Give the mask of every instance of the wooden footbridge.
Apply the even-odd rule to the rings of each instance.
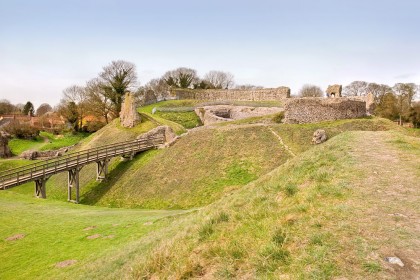
[[[41,161],[21,167],[0,172],[0,189],[4,190],[31,181],[35,181],[35,196],[41,198],[46,198],[46,181],[53,175],[63,172],[68,172],[68,201],[79,203],[79,173],[82,168],[88,164],[93,163],[97,163],[96,174],[96,179],[99,180],[106,178],[108,171],[108,163],[111,158],[118,156],[132,158],[137,153],[156,148],[165,142],[165,134],[156,134],[132,141],[121,142],[113,144],[66,154],[57,158]],[[73,189],[75,192],[75,197],[73,198],[72,193]]]

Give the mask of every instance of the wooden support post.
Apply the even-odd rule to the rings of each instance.
[[[69,170],[68,171],[68,201],[76,203],[79,203],[79,172],[81,168],[80,167],[76,167],[76,168]],[[75,199],[72,198],[72,189],[75,188]]]
[[[108,166],[109,158],[108,160],[107,158],[102,161],[97,161],[97,176],[96,180],[98,181],[102,181],[102,180],[106,179],[106,177],[108,173]]]
[[[46,181],[49,179],[45,177],[44,178],[36,179],[35,182],[35,195],[37,198],[41,198],[45,199],[46,197]]]

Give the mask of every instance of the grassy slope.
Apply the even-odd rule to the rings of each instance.
[[[56,263],[68,260],[76,260],[79,267],[102,257],[109,251],[124,245],[140,238],[159,227],[158,220],[168,216],[183,213],[179,211],[157,211],[109,209],[76,205],[48,200],[36,200],[1,191],[0,196],[0,225],[0,279],[44,279],[49,278],[56,279],[73,278],[69,276],[56,278],[58,273],[67,273],[67,268],[56,268]],[[9,241],[5,239],[17,234],[25,234],[24,239]],[[94,239],[86,238],[96,234],[100,234],[100,238]],[[87,230],[90,227],[96,227]]]
[[[392,130],[394,129],[399,131],[406,132],[406,129],[401,128],[394,124],[393,122],[386,119],[378,118],[367,118],[363,119],[354,119],[331,121],[309,124],[280,124],[271,126],[281,137],[286,144],[291,148],[293,152],[298,153],[305,151],[312,146],[311,142],[314,131],[318,129],[324,129],[327,133],[328,137],[331,138],[345,131],[381,131]]]
[[[420,179],[419,167],[420,161],[420,140],[395,132],[345,132],[324,144],[315,147],[288,162],[279,168],[216,202],[154,233],[153,237],[158,240],[152,250],[144,251],[142,239],[112,253],[114,260],[92,263],[83,268],[87,273],[82,277],[93,278],[114,278],[123,274],[131,278],[180,279],[199,277],[206,279],[256,279],[331,279],[335,277],[346,279],[411,279],[420,272],[415,267],[415,261],[419,259],[419,233],[414,222],[420,215],[418,183]],[[385,263],[384,257],[398,255],[406,265],[404,269]],[[101,269],[126,261],[125,266],[111,274],[104,274]]]
[[[244,185],[273,169],[288,159],[289,155],[269,129],[270,128],[282,137],[283,142],[297,154],[306,150],[312,146],[310,142],[314,131],[318,128],[325,128],[330,137],[346,130],[384,130],[397,127],[392,123],[381,119],[359,119],[303,125],[295,125],[273,124],[268,127],[255,125],[218,127],[213,129],[200,129],[189,134],[182,138],[173,146],[168,149],[148,152],[138,156],[131,162],[119,162],[118,158],[111,161],[109,180],[104,182],[95,182],[95,164],[84,167],[81,173],[82,193],[82,203],[103,206],[163,209],[184,208],[202,206],[212,202],[234,189]],[[100,143],[106,144],[127,139],[149,129],[155,124],[147,120],[133,130],[120,128],[117,121],[89,137],[80,148],[92,147]],[[65,172],[51,178],[47,184],[48,197],[62,200],[66,200],[67,176]],[[29,183],[12,190],[33,195],[33,184]]]
[[[35,162],[30,160],[16,159],[0,159],[0,172],[2,172],[12,168],[15,168],[29,164],[31,164]]]
[[[118,207],[165,208],[187,208],[205,205],[218,199],[225,193],[242,186],[266,173],[284,162],[289,156],[272,133],[266,127],[243,127],[223,129],[203,129],[189,133],[168,149],[149,152],[137,157],[134,161],[121,164],[111,173],[109,182],[93,183],[88,187],[92,189],[83,198],[82,203],[94,204]]]

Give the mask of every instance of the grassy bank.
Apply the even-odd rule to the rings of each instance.
[[[129,271],[131,278],[162,279],[170,278],[179,279],[193,278],[218,279],[309,279],[412,279],[418,272],[412,264],[420,257],[417,249],[418,231],[410,219],[393,213],[401,213],[408,217],[420,217],[417,183],[419,179],[418,168],[419,139],[410,137],[394,132],[346,132],[323,144],[303,153],[279,168],[190,216],[179,220],[170,226],[155,233],[156,239],[162,239],[149,252],[139,252],[134,246],[128,254],[138,255],[134,260],[126,264],[122,271]],[[385,256],[400,256],[407,265],[402,269],[385,262]],[[85,276],[102,275],[94,263],[89,265],[91,272]],[[124,260],[124,254],[118,254],[116,262]],[[395,184],[400,184],[400,191],[394,191]],[[416,149],[414,153],[408,150],[407,146]],[[107,276],[116,277],[120,271]],[[394,159],[393,165],[389,164],[389,159]]]

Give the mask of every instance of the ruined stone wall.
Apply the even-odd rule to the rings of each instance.
[[[127,93],[125,96],[124,101],[121,108],[120,116],[121,126],[129,128],[131,128],[137,125],[137,124],[141,122],[141,118],[136,108],[134,96],[131,93]]]
[[[285,105],[285,112],[284,123],[310,123],[331,120],[358,118],[366,116],[366,104],[364,101],[354,100],[347,98],[295,98],[287,101]]]
[[[283,108],[277,107],[259,107],[241,106],[219,105],[214,106],[209,106],[199,107],[195,109],[195,113],[199,116],[203,124],[207,125],[215,123],[227,121],[238,120],[253,117],[257,117],[267,115],[275,114],[283,111]]]
[[[192,90],[190,89],[172,89],[171,94],[175,99],[195,99],[199,100],[220,101],[277,101],[285,99],[290,97],[290,88],[286,87],[280,87],[276,88],[248,90],[226,89],[228,90],[220,89]]]
[[[366,94],[368,95],[362,96],[350,96],[348,97],[349,99],[354,100],[362,101],[366,103],[366,110],[367,115],[373,115],[376,106],[374,98],[374,95],[371,93]]]

